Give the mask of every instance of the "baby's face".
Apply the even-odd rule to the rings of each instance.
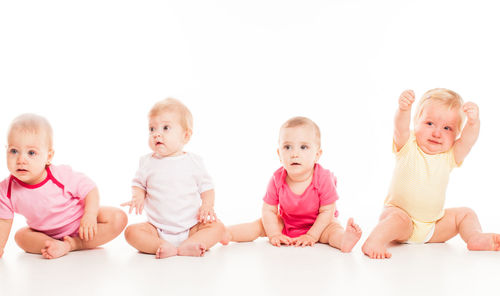
[[[47,175],[45,168],[50,162],[53,156],[53,151],[49,149],[46,134],[42,131],[36,133],[20,131],[12,131],[8,137],[7,156],[7,165],[10,173],[23,182],[30,185],[34,185],[43,181]]]
[[[313,127],[307,125],[290,128],[282,128],[280,132],[280,136],[278,152],[280,160],[288,175],[294,177],[306,176],[312,172],[315,164],[318,160],[322,153],[318,143],[317,137]]]
[[[449,109],[448,107],[436,102],[431,102],[425,106],[420,116],[415,123],[415,135],[418,146],[427,154],[436,154],[445,152],[452,148],[459,133],[459,123],[460,117],[458,109]]]
[[[154,152],[154,156],[159,158],[179,155],[183,153],[182,149],[189,139],[189,133],[183,129],[180,123],[180,117],[177,112],[169,111],[164,111],[157,115],[150,118],[149,123],[149,129],[150,133],[149,138],[149,146]]]

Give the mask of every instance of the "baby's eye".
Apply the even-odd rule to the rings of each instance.
[[[291,148],[291,145],[285,145],[284,144],[283,149],[287,150],[291,150],[292,146]]]
[[[150,127],[149,130],[150,132],[154,132],[155,128],[154,130],[154,127]]]
[[[426,125],[431,126],[434,124],[431,122],[426,122]]]
[[[300,149],[301,148],[303,150],[307,150],[309,147],[306,145],[301,145]]]
[[[167,131],[168,130],[171,128],[167,125],[166,124],[163,128],[163,130]]]
[[[18,152],[18,150],[13,148],[9,150],[9,153],[12,154],[17,154]]]
[[[29,150],[28,153],[28,155],[32,157],[35,156],[36,156],[37,153],[35,153],[37,152],[33,150]]]
[[[448,131],[452,131],[452,128],[448,126],[444,127],[444,129]]]

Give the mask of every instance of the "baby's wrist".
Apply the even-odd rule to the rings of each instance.
[[[315,235],[308,233],[305,234],[309,236],[316,241],[319,241],[319,237],[318,237]]]

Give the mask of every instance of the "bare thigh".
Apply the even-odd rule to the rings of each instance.
[[[393,240],[400,243],[405,242],[410,238],[413,232],[413,224],[412,219],[407,212],[395,206],[386,206],[381,214],[379,219],[379,223],[376,228],[376,230],[381,231],[391,228],[391,231],[395,231]],[[377,230],[378,226],[384,227],[387,229],[378,229]]]
[[[160,238],[157,230],[155,226],[148,222],[143,222],[145,223],[130,224],[125,230],[125,236],[128,237],[138,232],[144,232],[153,236],[157,238]]]
[[[429,241],[429,243],[440,243],[445,242],[457,235],[459,232],[459,223],[463,220],[466,215],[475,215],[473,211],[468,208],[462,207],[460,208],[455,208],[445,209],[445,214],[441,219],[436,222],[435,226],[435,230],[433,235]]]

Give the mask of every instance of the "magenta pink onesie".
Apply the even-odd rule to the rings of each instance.
[[[0,219],[13,219],[14,213],[18,213],[22,215],[26,218],[28,226],[33,229],[44,233],[56,239],[60,239],[66,236],[77,235],[80,224],[80,220],[84,212],[84,199],[91,190],[95,188],[95,184],[89,178],[82,174],[75,172],[68,166],[63,165],[57,166],[52,165],[46,168],[47,172],[47,178],[39,184],[34,185],[30,185],[23,182],[11,175],[11,176],[0,183]]]
[[[282,167],[275,172],[269,183],[265,197],[263,199],[265,203],[272,205],[279,205],[279,213],[284,223],[284,227],[282,233],[290,237],[297,237],[307,233],[314,223],[319,213],[319,207],[331,204],[338,200],[338,195],[336,189],[336,179],[332,172],[323,168],[319,164],[315,164],[312,182],[302,195],[299,196],[292,192],[286,182],[287,171]],[[334,217],[338,216],[337,210]]]

